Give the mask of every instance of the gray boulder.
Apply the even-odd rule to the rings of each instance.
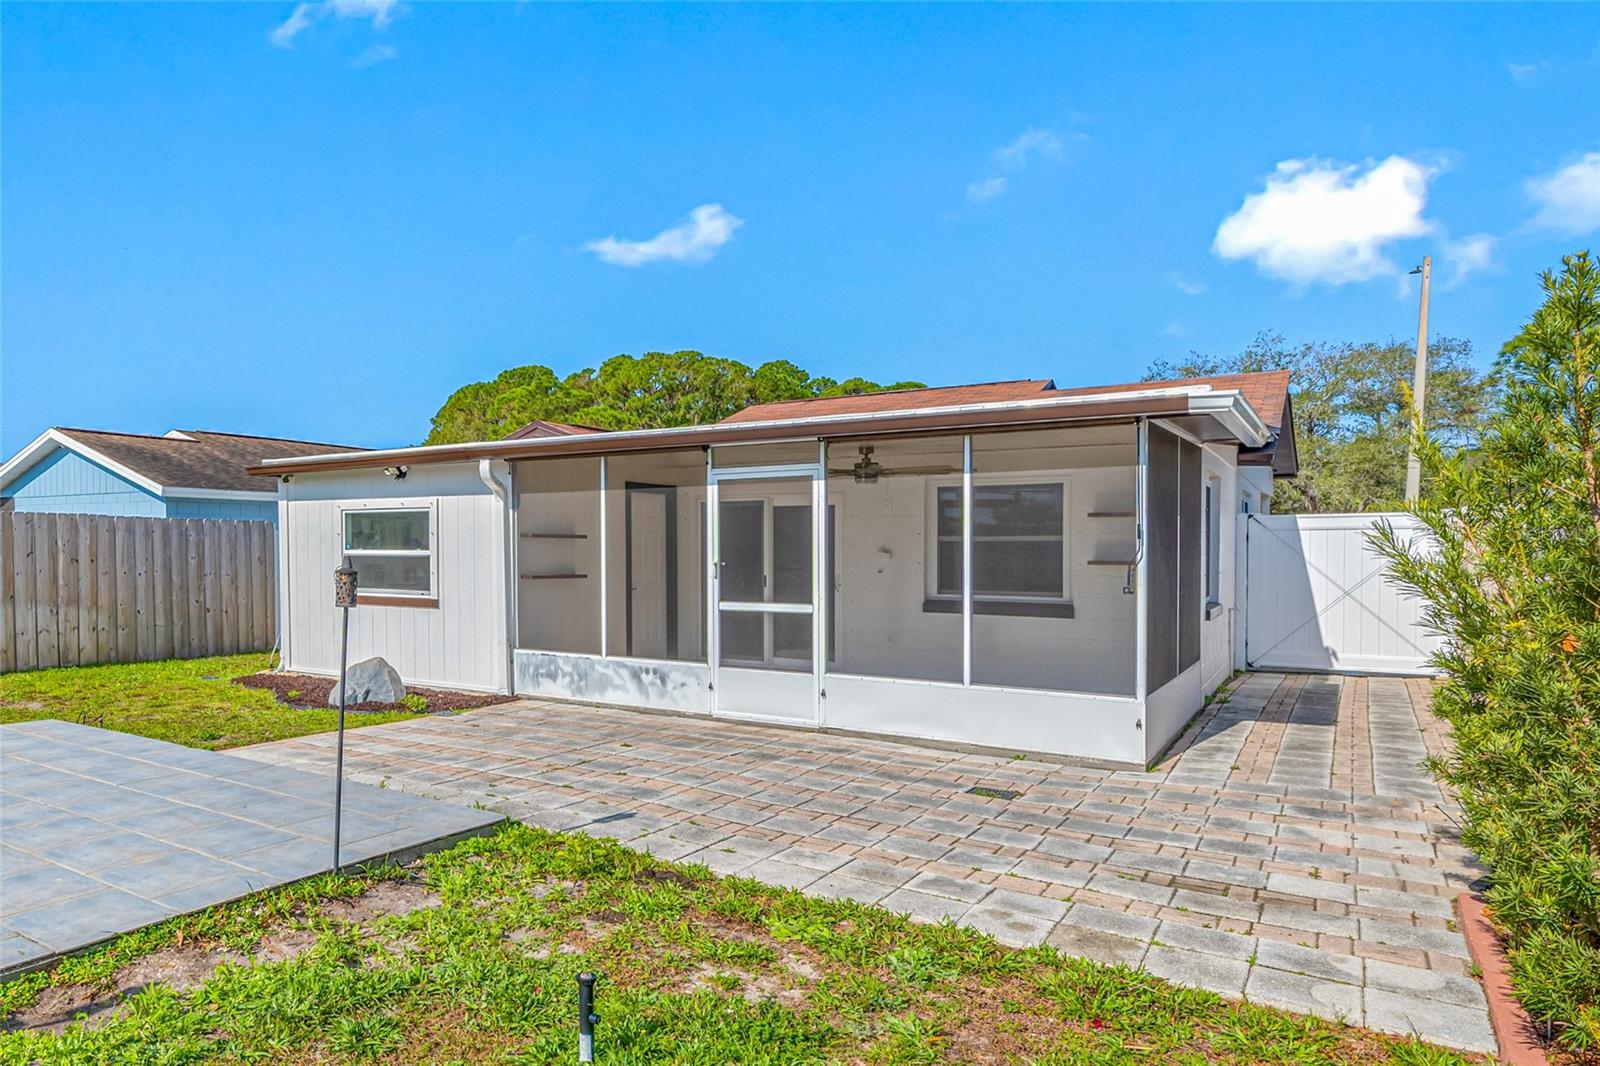
[[[397,671],[381,657],[375,657],[350,665],[347,672],[348,704],[375,703],[396,703],[406,695],[406,690]],[[330,692],[328,703],[332,708],[340,704],[340,687],[337,681]]]

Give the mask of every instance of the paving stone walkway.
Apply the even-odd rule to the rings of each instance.
[[[317,774],[62,721],[41,720],[0,726],[0,981],[124,932],[326,870],[332,863],[332,780],[328,771]],[[502,819],[488,812],[359,784],[346,786],[341,857],[351,863],[406,857],[488,828]]]
[[[1115,771],[752,725],[533,701],[359,730],[350,735],[346,763],[354,778],[409,792],[479,802],[531,824],[610,836],[650,853],[829,897],[850,897],[932,921],[947,917],[1017,946],[1048,942],[1069,953],[1132,966],[1231,996],[1475,1050],[1495,1050],[1484,999],[1455,920],[1453,898],[1483,874],[1459,842],[1457,811],[1417,764],[1445,735],[1428,707],[1427,681],[1254,673],[1204,712],[1154,772]],[[248,758],[323,770],[332,740],[323,735],[239,750]],[[1010,801],[970,793],[974,786],[1021,792]]]

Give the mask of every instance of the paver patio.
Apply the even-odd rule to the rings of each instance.
[[[332,863],[332,775],[312,773],[52,719],[0,726],[0,980],[121,933],[326,870]],[[500,815],[355,783],[345,789],[341,858],[350,863],[413,855],[493,826]]]
[[[1468,950],[1454,920],[1453,897],[1483,874],[1459,843],[1456,808],[1416,764],[1445,734],[1429,711],[1427,681],[1255,673],[1206,710],[1154,772],[1114,771],[821,733],[530,700],[478,711],[366,728],[348,737],[347,766],[352,778],[396,790],[483,804],[531,824],[610,836],[657,855],[830,897],[850,897],[932,921],[948,917],[1016,946],[1048,942],[1069,953],[1141,967],[1164,978],[1263,1003],[1474,1050],[1495,1049],[1480,986],[1469,975]],[[319,735],[237,750],[251,759],[326,772],[333,738]],[[975,786],[1019,791],[1010,801],[970,793]]]

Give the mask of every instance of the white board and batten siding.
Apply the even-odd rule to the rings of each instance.
[[[400,506],[432,508],[436,607],[359,605],[350,614],[350,662],[381,655],[412,685],[505,691],[508,667],[504,521],[503,505],[479,477],[477,464],[414,465],[406,478],[396,481],[376,469],[297,475],[281,489],[280,530],[286,575],[282,585],[285,667],[292,671],[333,675],[340,664],[340,617],[333,603],[333,574],[343,552],[342,515],[346,509],[382,509]]]
[[[1408,514],[1367,514],[1339,515],[1239,515],[1238,520],[1243,546],[1245,621],[1239,664],[1249,669],[1409,674],[1431,673],[1429,661],[1443,639],[1422,625],[1423,601],[1388,578],[1385,563],[1367,540],[1378,522],[1387,521],[1408,540],[1422,536],[1422,526]]]

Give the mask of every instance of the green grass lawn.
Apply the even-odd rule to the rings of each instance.
[[[52,1031],[0,1035],[0,1063],[196,1062],[565,1063],[575,1061],[576,973],[598,971],[599,1062],[637,1064],[971,1063],[1118,1064],[1310,1063],[1427,1066],[1488,1061],[1172,986],[1148,975],[1061,956],[1052,949],[1003,950],[986,936],[950,925],[928,926],[861,904],[820,900],[746,880],[714,877],[702,867],[663,864],[608,841],[511,825],[400,870],[317,879],[130,935],[90,954],[0,988],[0,1013],[37,1026],[96,1002],[99,1016]]]
[[[0,676],[0,724],[46,718],[79,722],[200,748],[219,749],[327,731],[336,728],[336,710],[300,710],[278,703],[271,693],[234,684],[230,679],[268,669],[270,656],[260,653],[197,659],[47,669]],[[348,715],[347,725],[362,726],[416,717],[405,713]]]

